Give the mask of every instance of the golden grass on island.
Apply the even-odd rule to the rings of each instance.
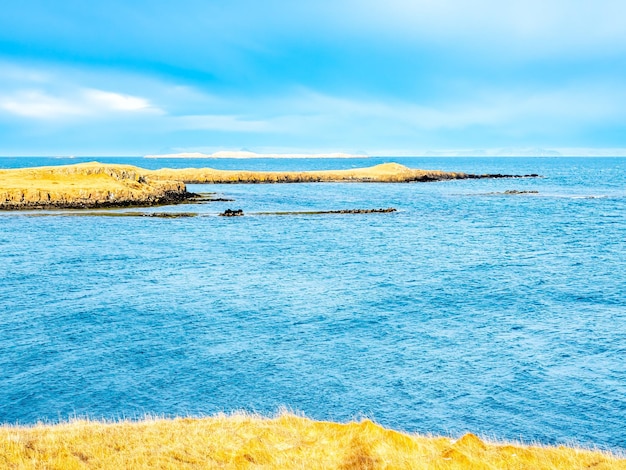
[[[183,182],[161,180],[149,177],[148,171],[129,165],[110,165],[94,162],[72,165],[0,170],[0,209],[52,208],[57,207],[88,207],[126,205],[149,205],[167,201],[178,195],[182,198],[186,193],[186,188]]]
[[[455,441],[450,438],[409,435],[386,429],[367,420],[345,424],[315,421],[290,414],[284,414],[272,419],[240,414],[229,416],[221,415],[205,418],[152,419],[136,422],[106,423],[83,421],[54,425],[37,425],[33,427],[15,427],[5,426],[0,428],[0,468],[17,469],[141,469],[145,468],[186,469],[294,468],[301,469],[584,469],[626,469],[626,461],[606,453],[563,447],[541,447],[485,442],[470,433]]]
[[[165,169],[155,170],[150,173],[151,177],[159,179],[183,181],[187,183],[278,183],[350,181],[357,182],[396,182],[429,181],[462,178],[468,175],[458,172],[447,172],[436,170],[429,170],[411,169],[396,163],[385,163],[370,167],[340,170],[290,171],[258,171],[236,170],[219,170],[208,168]]]

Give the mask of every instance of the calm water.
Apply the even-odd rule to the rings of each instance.
[[[52,216],[38,217],[23,213],[0,213],[0,422],[9,423],[63,420],[76,415],[98,418],[140,418],[146,413],[171,416],[248,410],[270,415],[283,406],[317,419],[347,420],[366,416],[394,429],[456,435],[470,431],[489,437],[549,443],[575,443],[626,451],[626,158],[409,158],[396,160],[408,166],[477,172],[541,173],[544,179],[460,181],[416,184],[191,185],[235,200],[146,210],[199,212],[207,217],[180,219]],[[213,166],[223,168],[280,169],[347,168],[391,160],[152,160],[122,158],[106,160],[151,167]],[[357,215],[253,215],[265,211],[372,208],[396,206],[398,213]],[[0,167],[71,163],[80,159],[0,158]],[[243,209],[249,216],[228,219],[215,216],[226,208]],[[540,194],[512,196],[489,194],[510,189],[537,190]]]

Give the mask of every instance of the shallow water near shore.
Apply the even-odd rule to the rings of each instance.
[[[0,423],[27,423],[63,420],[75,415],[97,418],[141,417],[146,413],[170,416],[242,410],[271,414],[283,405],[317,419],[346,420],[364,415],[392,428],[413,432],[458,435],[470,431],[484,436],[554,444],[576,444],[626,451],[626,158],[404,158],[394,160],[409,167],[484,173],[542,174],[541,179],[475,180],[404,184],[189,185],[191,192],[213,192],[225,201],[143,209],[147,213],[195,213],[203,217],[30,217],[28,212],[0,214]],[[277,170],[335,169],[368,166],[393,159],[333,160],[161,160],[118,158],[105,160],[151,168],[205,166],[228,169]],[[73,163],[92,159],[0,158],[0,168]],[[257,215],[252,213],[329,211],[389,207],[399,209],[394,213]],[[244,209],[245,217],[216,217],[227,209]],[[538,193],[501,194],[508,190]]]

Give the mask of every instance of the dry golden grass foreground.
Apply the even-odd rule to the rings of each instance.
[[[367,168],[354,169],[292,172],[267,172],[236,170],[217,170],[209,168],[200,168],[148,170],[129,165],[109,164],[92,162],[72,165],[0,170],[0,209],[80,208],[153,205],[174,203],[186,200],[191,196],[186,190],[185,183],[281,183],[342,181],[361,182],[403,182],[495,177],[508,177],[513,175],[468,175],[464,173],[411,169],[396,163],[386,163]]]
[[[272,419],[242,414],[216,416],[205,418],[149,419],[137,422],[106,423],[83,421],[54,425],[37,425],[33,427],[0,427],[0,467],[12,469],[135,469],[154,468],[177,469],[242,469],[246,468],[329,469],[626,469],[626,461],[606,453],[563,447],[539,447],[485,442],[470,433],[455,441],[444,437],[428,437],[409,435],[386,429],[369,421],[347,423],[319,422],[286,413]]]

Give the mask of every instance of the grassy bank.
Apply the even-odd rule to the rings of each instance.
[[[218,416],[206,418],[150,419],[138,422],[107,423],[79,421],[55,425],[39,425],[32,427],[0,427],[0,467],[17,469],[148,468],[194,469],[199,468],[302,468],[369,469],[626,469],[626,460],[604,453],[564,447],[539,447],[485,442],[470,433],[457,440],[441,437],[427,437],[404,434],[383,428],[369,421],[344,424],[315,421],[289,414],[284,414],[272,419],[244,415]]]

